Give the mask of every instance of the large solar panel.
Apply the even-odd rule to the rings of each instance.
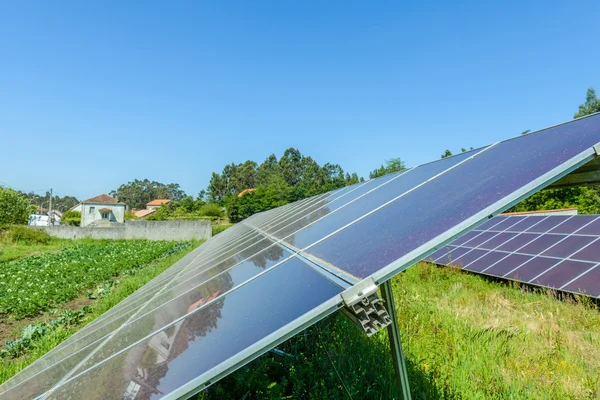
[[[529,216],[497,216],[431,255],[429,259],[438,264],[455,266],[473,272],[555,289],[596,297],[600,296],[600,215],[546,216],[531,215]]]
[[[366,282],[380,284],[449,242],[526,197],[596,158],[595,146],[600,142],[600,116],[591,116],[383,177],[296,202],[276,209],[254,215],[212,239],[1,386],[0,399],[45,398],[108,398],[149,399],[186,397],[201,390],[305,328],[348,304],[346,299]]]

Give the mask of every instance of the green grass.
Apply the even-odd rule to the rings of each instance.
[[[62,247],[69,244],[69,240],[53,238],[44,231],[25,226],[9,225],[0,225],[0,263],[18,260],[31,255],[55,251],[59,250]]]
[[[102,314],[168,268],[203,242],[193,240],[192,245],[178,252],[152,262],[140,269],[131,271],[128,275],[120,278],[118,284],[105,296],[91,306],[91,312],[76,325],[62,326],[33,342],[25,355],[15,359],[5,359],[0,362],[0,383],[4,382],[37,359],[45,354],[64,340]]]
[[[212,225],[212,236],[214,236],[224,231],[234,225],[232,224],[221,224],[217,225]]]
[[[560,301],[552,291],[537,291],[487,279],[451,268],[441,268],[423,262],[392,280],[413,399],[599,399],[600,393],[600,312],[590,298],[566,296]],[[335,315],[278,347],[294,357],[281,357],[269,353],[214,385],[197,397],[204,400],[237,398],[260,399],[349,399],[344,384],[353,399],[397,399],[386,332],[380,332],[370,339],[341,315]],[[341,382],[333,368],[329,357],[341,377]]]

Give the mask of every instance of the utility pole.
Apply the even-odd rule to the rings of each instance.
[[[48,213],[48,219],[49,225],[54,225],[54,220],[52,214],[52,193],[53,191],[51,187],[50,190],[49,206]]]

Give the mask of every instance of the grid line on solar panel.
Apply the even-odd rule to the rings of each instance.
[[[465,268],[470,264],[474,263],[480,259],[478,258],[469,263],[469,264],[463,266],[462,268]],[[506,243],[505,241],[504,243],[500,244],[496,247],[494,248],[496,249]],[[459,247],[469,248],[469,246],[465,246],[464,244]],[[507,242],[514,239],[513,237],[512,239],[508,239]],[[502,222],[506,221],[508,219],[504,219]],[[522,221],[519,221],[514,224],[517,224]],[[474,247],[471,249],[475,249],[478,247]],[[458,261],[458,258],[454,260],[454,261]],[[494,238],[490,238],[489,240],[493,239]],[[502,231],[500,233],[504,232],[506,231]],[[468,243],[468,241],[464,243]],[[509,226],[512,227],[513,225]],[[488,241],[484,242],[485,243]]]
[[[517,254],[517,251],[525,247],[537,239],[538,238],[534,238],[516,249],[516,250],[507,252],[508,254],[506,257],[511,254]],[[507,243],[513,241],[518,241],[518,239],[520,235],[506,241],[505,243],[501,244],[491,251],[502,251],[498,249]],[[500,260],[499,260],[493,264],[481,271],[479,273],[483,273],[496,265],[504,260],[504,258]],[[543,218],[539,220],[541,221],[531,226],[537,226],[542,223],[546,221],[547,221],[548,217]],[[552,229],[552,228],[548,229],[546,230],[548,231]],[[564,221],[559,222],[563,224]],[[466,265],[465,268],[467,267]]]
[[[517,280],[532,284],[557,288],[562,291],[573,282],[583,277],[589,272],[594,270],[598,264],[597,260],[573,257],[593,245],[600,242],[600,237],[589,233],[581,234],[577,232],[589,232],[585,229],[590,225],[600,220],[600,216],[571,216],[556,218],[558,216],[544,217],[531,216],[527,218],[540,218],[533,226],[542,221],[553,221],[553,224],[546,224],[545,232],[542,232],[533,239],[521,245],[518,249],[510,251],[498,250],[502,245],[498,245],[495,250],[488,250],[477,259],[472,260],[461,266],[465,270],[473,270],[469,267],[476,264],[478,260],[483,258],[492,253],[504,254],[501,258],[490,264],[483,270],[474,272],[493,275],[513,280]],[[551,276],[555,270],[567,268],[566,265],[577,265],[579,269],[586,269],[565,282],[563,277],[561,285],[543,285],[540,281],[544,282],[544,276]],[[512,255],[524,256],[521,263],[514,264],[508,272],[492,273],[488,272]],[[588,238],[577,246],[569,245],[561,249],[566,255],[554,256],[545,254],[551,249],[571,238]],[[466,248],[468,252],[480,251],[480,247],[484,246],[485,242],[473,247],[467,246],[468,242],[457,247],[450,245],[447,252],[436,257],[433,262],[441,261],[450,254],[457,249]],[[539,248],[537,252],[528,252],[523,250],[531,243],[539,241],[541,237],[554,237],[545,248]],[[520,234],[524,232],[511,230],[513,225],[503,231],[494,229],[494,225],[490,224],[488,230],[480,232],[494,232],[498,235],[508,232]],[[466,257],[464,250],[456,260],[456,265],[460,265],[460,259]],[[568,222],[569,226],[565,229],[560,227]],[[561,231],[573,232],[571,233],[555,233]],[[564,271],[558,273],[564,275]],[[592,293],[593,296],[600,295]],[[576,293],[577,291],[569,290]]]

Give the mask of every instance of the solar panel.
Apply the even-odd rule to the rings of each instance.
[[[201,390],[307,327],[339,309],[351,306],[350,299],[363,297],[364,287],[375,287],[447,243],[482,223],[493,228],[490,217],[589,162],[598,156],[594,146],[600,142],[600,116],[593,116],[419,166],[412,169],[292,203],[280,208],[256,214],[210,240],[155,279],[1,386],[0,398],[105,398],[152,399],[185,397]],[[450,257],[474,263],[492,254],[485,250],[466,247],[470,241],[477,243],[477,235],[470,233],[468,239],[450,253]],[[507,271],[531,260],[536,256],[515,254],[513,264],[498,262]],[[566,264],[558,269],[557,276],[563,276]],[[540,233],[521,233],[537,239]],[[506,242],[519,240],[520,233]]]
[[[457,266],[469,271],[555,289],[596,297],[600,296],[600,285],[598,273],[600,269],[600,215],[547,216],[531,215],[529,216],[505,216],[493,218],[487,223],[469,232],[467,240],[460,238],[432,255],[430,259],[439,264]]]

